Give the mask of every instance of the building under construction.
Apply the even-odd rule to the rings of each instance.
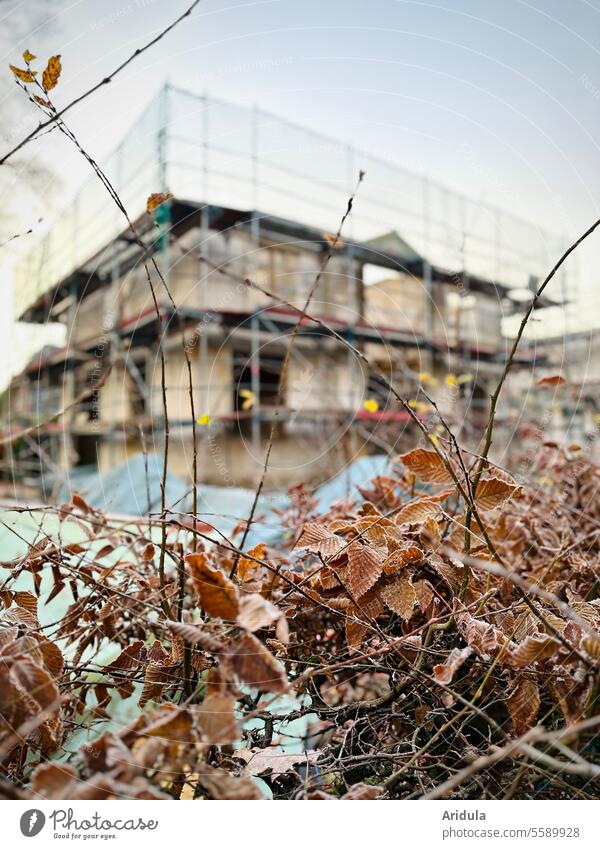
[[[19,320],[34,323],[61,322],[65,328],[65,347],[42,350],[11,383],[5,411],[5,431],[16,436],[4,458],[4,474],[28,483],[43,482],[79,465],[109,469],[137,452],[161,451],[168,425],[170,470],[190,480],[196,430],[198,481],[229,486],[254,484],[260,477],[271,430],[276,425],[267,483],[274,485],[322,479],[363,453],[397,450],[415,442],[416,433],[405,410],[377,377],[382,373],[423,417],[429,414],[419,387],[423,385],[466,438],[476,438],[486,412],[486,400],[507,354],[502,321],[524,306],[515,293],[531,290],[562,246],[535,227],[342,144],[255,109],[238,107],[167,86],[150,105],[103,168],[133,221],[135,234],[95,176],[85,184],[57,224],[18,269],[16,287]],[[361,168],[367,173],[339,243],[332,246],[332,238]],[[170,192],[174,197],[149,216],[144,208],[151,192]],[[280,400],[277,389],[292,333],[294,341]],[[317,279],[306,317],[299,315]]]

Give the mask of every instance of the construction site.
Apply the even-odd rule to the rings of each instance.
[[[346,145],[268,114],[166,86],[138,119],[103,168],[133,222],[139,241],[94,175],[17,270],[15,289],[19,322],[64,325],[64,347],[44,347],[11,382],[4,400],[3,431],[16,437],[3,447],[3,481],[51,499],[80,469],[101,474],[161,451],[169,427],[169,472],[190,483],[195,461],[197,482],[222,487],[253,487],[261,477],[272,430],[275,426],[267,483],[273,490],[304,481],[321,483],[359,458],[376,454],[389,456],[414,444],[418,435],[408,413],[378,378],[381,373],[424,418],[430,412],[424,388],[465,444],[476,446],[488,413],[488,398],[507,356],[506,322],[520,313],[564,244],[535,226]],[[536,369],[553,366],[552,351],[523,347],[514,364],[516,391],[521,391]],[[538,310],[555,310],[577,290],[574,267],[560,271],[550,296],[535,303]],[[366,175],[338,242],[334,236],[361,169]],[[150,216],[144,208],[152,191],[173,195]],[[153,260],[167,285],[149,284],[146,266]],[[295,339],[281,393],[278,384],[291,337]],[[513,434],[516,420],[506,404],[507,428]],[[317,279],[307,316],[300,314]]]

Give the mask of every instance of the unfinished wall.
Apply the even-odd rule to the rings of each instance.
[[[131,392],[131,378],[122,365],[115,365],[99,392],[99,405],[100,421],[103,426],[117,425],[122,426],[131,420],[130,398]],[[77,422],[89,420],[87,414],[78,413]]]
[[[398,274],[397,277],[386,279],[365,287],[365,318],[372,326],[392,329],[398,332],[423,336],[427,327],[427,294],[423,280],[407,274]]]
[[[458,333],[458,340],[467,343],[472,347],[491,350],[500,347],[502,342],[502,331],[501,327],[502,315],[502,307],[498,298],[479,292],[475,292],[459,300]],[[460,308],[466,304],[466,308]]]
[[[194,389],[194,400],[196,415],[208,414],[213,417],[229,415],[233,410],[232,367],[231,351],[229,347],[209,347],[203,355],[199,340],[194,347],[188,349],[192,367],[192,377]],[[191,411],[189,393],[189,381],[186,358],[181,347],[170,347],[166,354],[165,372],[169,417],[174,422],[184,421],[191,422]],[[148,362],[147,381],[151,396],[150,411],[152,415],[160,418],[163,414],[163,404],[161,384],[161,363],[158,354]]]
[[[300,415],[304,412],[321,412],[351,411],[359,407],[364,396],[364,388],[366,381],[355,358],[350,359],[345,352],[322,354],[301,351],[292,356],[288,368],[287,391],[285,401],[287,407]]]

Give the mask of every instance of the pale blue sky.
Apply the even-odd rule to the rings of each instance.
[[[70,122],[87,148],[100,158],[108,152],[167,77],[186,87],[245,103],[254,103],[316,129],[343,138],[482,200],[501,206],[554,231],[575,235],[600,214],[600,0],[455,0],[435,3],[406,0],[303,0],[260,0],[256,2],[204,0],[190,18],[110,84],[71,114]],[[56,19],[13,46],[3,59],[14,62],[25,47],[42,56],[61,52],[64,70],[56,101],[59,106],[100,78],[186,7],[185,0],[81,0],[59,3]],[[87,174],[85,163],[57,137],[50,136],[36,147],[57,164],[64,176],[63,188],[47,198],[47,212],[51,214]],[[600,299],[594,299],[600,235],[582,256],[586,297],[600,315]],[[34,120],[28,104],[16,101],[16,90],[9,95],[26,128]],[[13,7],[28,10],[27,1]]]

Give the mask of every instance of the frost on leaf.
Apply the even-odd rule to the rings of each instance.
[[[406,468],[422,481],[429,483],[446,483],[452,481],[452,476],[447,469],[442,459],[435,451],[419,448],[400,456],[400,459]]]
[[[360,543],[354,543],[348,547],[348,584],[351,591],[356,598],[362,597],[377,581],[383,572],[384,560],[372,547],[365,546]]]
[[[399,572],[409,564],[422,562],[423,556],[423,552],[417,545],[410,545],[397,549],[388,555],[384,564],[383,570],[386,575],[393,575]]]
[[[436,682],[443,685],[447,685],[451,683],[456,673],[465,661],[472,653],[472,648],[468,646],[462,649],[456,648],[452,649],[444,663],[440,664],[434,665],[433,670],[433,674]]]
[[[341,550],[347,546],[347,542],[341,537],[336,535],[325,526],[317,523],[307,523],[304,527],[300,537],[295,546],[296,549],[305,549],[311,552],[319,554],[324,557],[335,557]]]
[[[381,594],[383,600],[386,606],[400,616],[403,620],[407,621],[411,618],[414,606],[417,600],[417,595],[409,574],[402,574],[397,578],[393,579],[383,590]]]
[[[520,669],[528,666],[533,663],[547,659],[556,653],[560,647],[560,643],[552,637],[541,635],[530,635],[525,638],[524,642],[520,644],[508,654],[507,661],[514,668]]]
[[[519,486],[508,481],[493,477],[480,480],[476,493],[476,505],[479,510],[487,511],[503,505],[509,499],[519,490]]]

